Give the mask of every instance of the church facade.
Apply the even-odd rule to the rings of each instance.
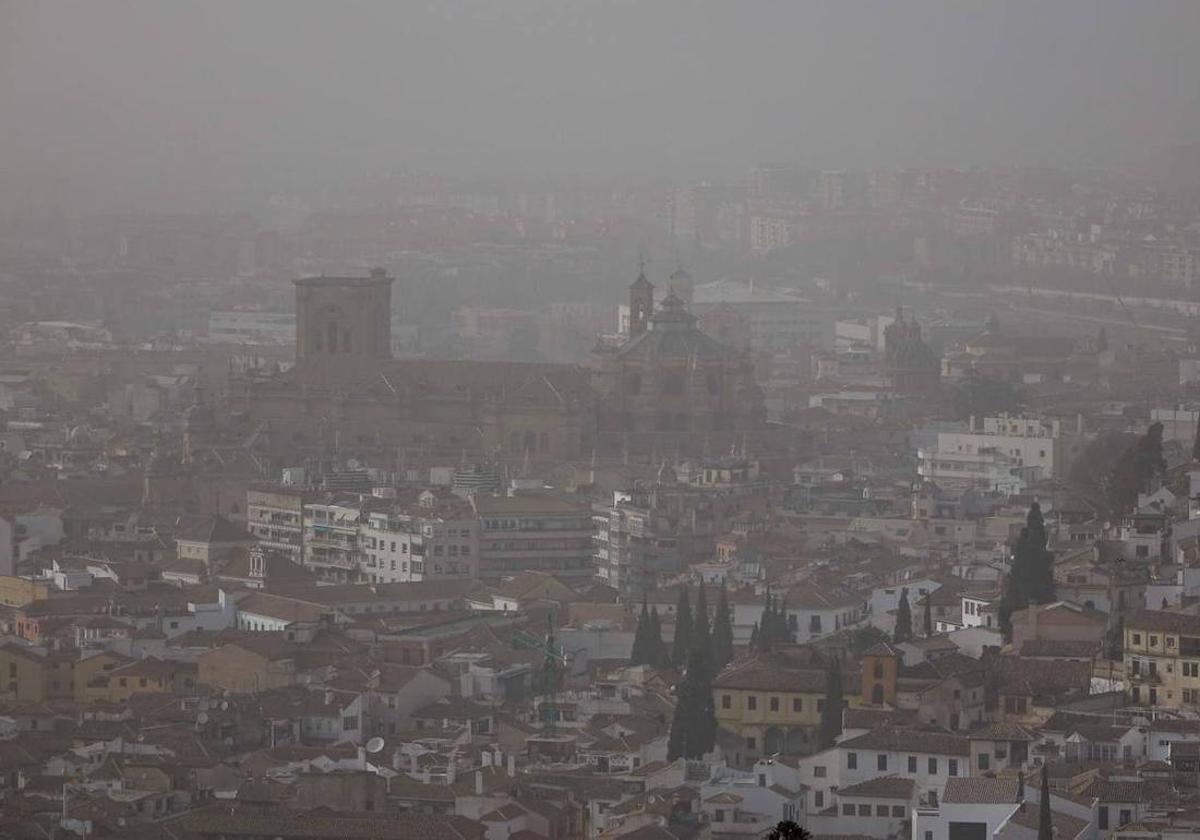
[[[702,450],[704,446],[723,449],[763,425],[762,399],[747,358],[701,332],[680,298],[671,293],[655,310],[653,287],[642,274],[630,288],[631,312],[637,312],[636,327],[620,347],[598,350],[590,366],[390,358],[391,278],[378,268],[365,277],[315,277],[296,280],[297,337],[295,365],[286,370],[248,376],[231,388],[231,405],[262,435],[291,451],[397,450],[421,455],[515,462],[572,460],[596,454],[609,458],[632,452],[669,454]]]

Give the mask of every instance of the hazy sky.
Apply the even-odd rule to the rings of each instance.
[[[348,175],[380,171],[429,170],[469,174],[725,174],[742,172],[758,160],[791,160],[822,167],[901,164],[1128,163],[1154,147],[1200,138],[1200,0],[1115,2],[1091,0],[830,2],[727,0],[449,0],[437,2],[85,0],[0,0],[0,174],[10,182],[53,178],[83,202],[121,209],[157,206],[223,206],[271,191],[295,191]]]

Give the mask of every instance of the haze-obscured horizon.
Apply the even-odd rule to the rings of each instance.
[[[363,175],[405,171],[433,171],[470,176],[721,176],[743,172],[758,161],[785,161],[817,167],[1011,165],[1128,166],[1159,148],[1200,140],[1200,2],[1116,2],[728,3],[535,0],[408,3],[244,2],[124,2],[0,2],[0,183],[55,183],[80,210],[223,209]]]

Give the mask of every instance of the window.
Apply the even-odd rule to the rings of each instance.
[[[909,756],[907,761],[908,767],[908,772],[913,774],[917,773],[917,768],[918,764],[916,756]]]
[[[948,775],[954,777],[958,776],[958,763],[957,759],[948,759]]]
[[[1132,645],[1141,645],[1141,634],[1135,632],[1132,636]]]
[[[747,698],[747,710],[757,710],[757,697],[754,695],[748,695]]]
[[[1109,827],[1109,813],[1108,806],[1102,806],[1099,807],[1098,818],[1098,825],[1101,830],[1107,830]]]
[[[893,805],[891,808],[891,817],[902,819],[906,817],[906,808],[902,805]]]
[[[859,816],[871,817],[871,805],[867,804],[862,804],[858,806],[858,812]]]
[[[814,794],[814,803],[815,807],[819,809],[824,807],[824,791],[815,791]]]
[[[769,700],[770,711],[775,712],[779,711],[779,697],[771,697]]]
[[[1148,638],[1150,648],[1151,647],[1158,647],[1158,637],[1155,635],[1150,635]]]
[[[348,716],[344,717],[342,723],[343,727],[343,731],[348,731],[358,729],[358,715]]]
[[[854,804],[843,804],[842,808],[842,812],[844,816],[855,816],[856,810]]]
[[[746,745],[747,749],[752,750],[756,750],[756,738],[753,736],[748,736],[746,739]]]
[[[1167,637],[1165,640],[1166,647],[1169,649],[1173,649],[1175,646],[1175,637]]]
[[[1125,825],[1131,822],[1131,811],[1128,809],[1121,809],[1119,813],[1120,820],[1119,821],[1119,825]]]
[[[857,756],[856,752],[847,752],[847,765],[848,769],[857,769]]]
[[[825,778],[827,773],[826,768],[824,765],[813,766],[813,774],[814,778]]]
[[[880,771],[887,772],[888,758],[886,754],[877,754],[877,769]]]
[[[803,703],[802,698],[798,697],[794,697],[792,701],[792,711],[796,713],[802,712],[803,708]]]
[[[928,760],[928,773],[931,775],[937,775],[938,771],[938,762],[937,758],[931,757]]]
[[[989,769],[990,757],[987,753],[980,753],[978,757],[978,767],[981,771],[985,771]]]
[[[714,822],[720,823],[725,821],[725,811],[722,809],[716,809],[714,815]]]
[[[934,836],[934,832],[931,830],[926,830],[924,836],[924,840],[933,840]]]
[[[889,816],[889,806],[885,805],[876,805],[876,816],[885,818]]]
[[[766,787],[766,774],[758,774],[757,779],[759,787]]]

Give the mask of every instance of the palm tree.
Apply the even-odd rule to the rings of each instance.
[[[810,832],[792,820],[783,820],[776,824],[766,836],[766,840],[811,840],[812,836]]]

